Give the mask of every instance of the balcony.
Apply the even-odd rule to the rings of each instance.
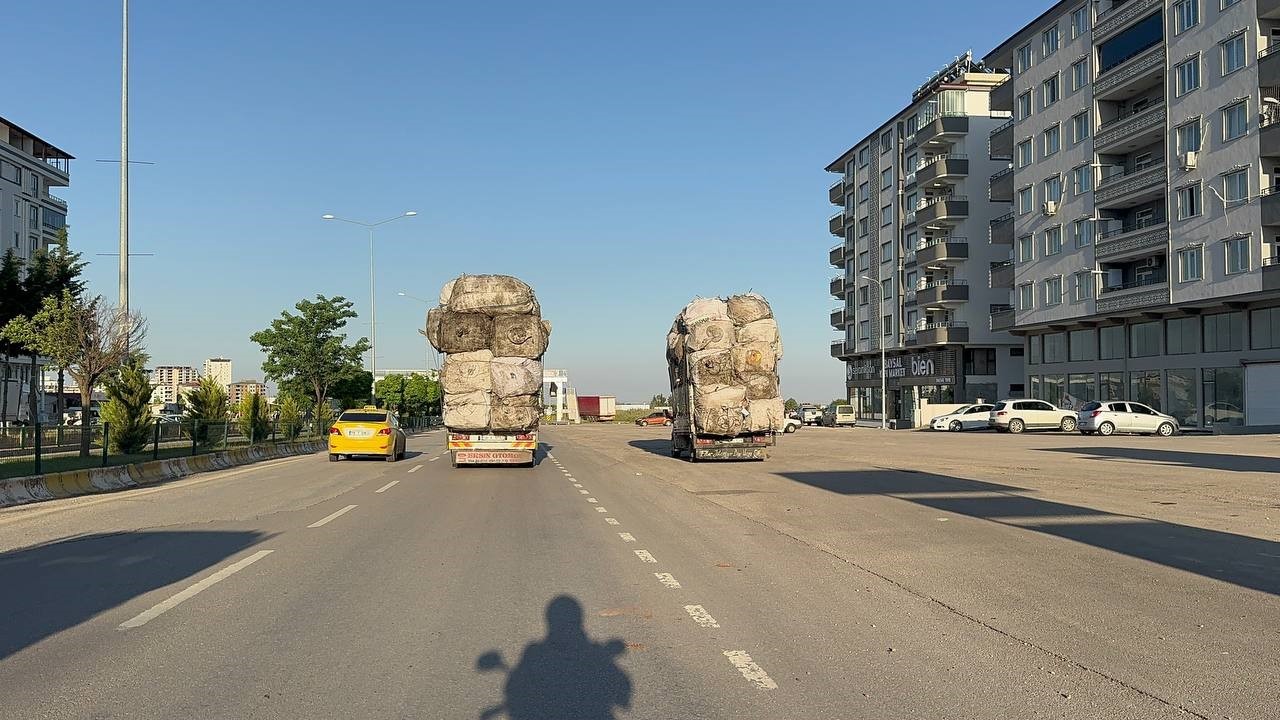
[[[916,327],[916,345],[936,345],[954,343],[968,343],[970,335],[967,323],[956,321],[948,321],[932,322],[921,321]]]
[[[843,210],[836,213],[829,218],[829,230],[832,235],[842,238],[844,237],[844,231],[845,215]]]
[[[1170,301],[1167,277],[1161,275],[1149,279],[1131,282],[1120,285],[1102,287],[1097,302],[1097,312],[1100,314],[1168,304]]]
[[[842,176],[829,186],[829,200],[832,204],[844,206],[844,197],[846,190],[846,179]]]
[[[990,310],[989,323],[990,330],[994,332],[1010,330],[1016,323],[1016,313],[1011,305],[993,305]]]
[[[1149,145],[1157,141],[1163,136],[1166,113],[1166,106],[1162,100],[1159,104],[1145,109],[1137,113],[1114,119],[1100,126],[1095,135],[1094,144],[1097,152],[1119,154],[1135,148]]]
[[[907,226],[916,224],[917,216],[917,212],[914,210],[910,210],[905,214],[904,221],[904,226]]]
[[[959,237],[944,237],[921,242],[917,250],[917,263],[921,265],[934,265],[942,263],[955,264],[967,260],[969,256],[969,247],[967,238]]]
[[[1121,208],[1132,207],[1148,200],[1163,196],[1167,187],[1165,165],[1161,163],[1138,170],[1130,171],[1117,170],[1102,178],[1094,191],[1094,203],[1097,208]]]
[[[1014,284],[1014,264],[1012,260],[1000,262],[994,262],[990,264],[989,277],[989,287],[993,289],[1012,289]]]
[[[966,302],[969,298],[969,287],[965,280],[952,279],[922,284],[917,290],[916,297],[917,304],[921,306],[933,306]]]
[[[846,257],[846,249],[844,244],[840,244],[830,249],[829,254],[829,263],[836,268],[844,268]]]
[[[967,133],[969,128],[969,118],[964,115],[953,115],[943,114],[922,125],[914,135],[917,145],[923,147],[930,144],[936,144],[945,140],[952,140]]]
[[[1109,10],[1101,12],[1095,21],[1092,32],[1093,43],[1097,44],[1124,29],[1134,22],[1145,17],[1163,6],[1162,0],[1132,0],[1129,2],[1112,6]]]
[[[1259,52],[1258,59],[1259,85],[1265,87],[1273,87],[1280,86],[1280,44],[1273,41],[1268,47]]]
[[[1260,155],[1264,157],[1273,157],[1280,156],[1280,112],[1268,104],[1264,106],[1260,128]],[[1280,59],[1280,51],[1274,54]],[[1280,42],[1275,46],[1280,49]]]
[[[848,355],[844,339],[830,342],[830,348],[831,356],[835,358],[842,358]]]
[[[1160,82],[1163,77],[1165,53],[1163,42],[1141,52],[1116,66],[1105,71],[1096,79],[1093,86],[1095,100],[1108,101],[1117,101],[1136,95],[1136,90]]]
[[[1169,241],[1169,227],[1166,220],[1160,219],[1155,222],[1125,226],[1104,230],[1099,234],[1095,248],[1095,256],[1100,259],[1104,258],[1117,259],[1130,254],[1140,255],[1147,254],[1154,248],[1166,248]]]
[[[955,195],[939,196],[922,201],[916,212],[916,222],[920,225],[928,225],[934,223],[956,223],[968,217],[969,211],[967,197]]]
[[[61,209],[65,213],[68,208],[66,201],[51,194],[46,193],[41,199]]]
[[[842,308],[830,312],[830,322],[832,327],[837,330],[843,330],[846,323],[845,314],[845,310]]]
[[[966,155],[960,154],[943,154],[935,157],[916,171],[916,181],[920,186],[935,185],[940,185],[942,180],[953,180],[967,176],[969,172],[969,161]]]
[[[1275,186],[1262,191],[1259,195],[1262,219],[1262,225],[1267,226],[1280,225],[1280,186]]]
[[[1011,76],[1005,81],[992,90],[989,98],[990,108],[993,113],[998,112],[1012,112],[1014,101],[1013,80]]]
[[[1012,160],[1014,153],[1014,129],[1015,121],[1011,119],[991,131],[989,138],[989,157],[993,160]],[[1012,80],[1004,84],[1012,87]]]
[[[917,263],[917,252],[915,248],[909,248],[904,256],[904,265],[909,266],[915,266]]]
[[[989,235],[989,243],[993,245],[1012,245],[1014,241],[1016,213],[1010,212],[995,218],[990,221]]]
[[[1263,260],[1262,267],[1263,290],[1280,290],[1280,257],[1273,256]]]
[[[1001,202],[1012,203],[1014,195],[1014,168],[1010,166],[990,176],[989,181],[989,199],[993,202]]]
[[[830,282],[830,295],[843,300],[845,292],[845,278],[841,275],[833,278]]]

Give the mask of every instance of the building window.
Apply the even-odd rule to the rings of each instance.
[[[1056,73],[1042,82],[1042,108],[1046,108],[1057,102],[1060,96],[1060,77]]]
[[[1202,279],[1203,275],[1202,260],[1202,249],[1198,246],[1177,251],[1177,256],[1179,272],[1179,281],[1184,282],[1197,281]]]
[[[1072,235],[1074,243],[1077,248],[1084,247],[1092,244],[1094,228],[1092,219],[1081,219],[1072,222]]]
[[[1246,102],[1240,102],[1222,110],[1223,137],[1224,141],[1233,140],[1246,134],[1248,127],[1248,121],[1246,113]]]
[[[1230,239],[1225,242],[1226,258],[1226,274],[1234,274],[1246,272],[1250,269],[1250,248],[1249,243],[1250,237],[1243,237]]]
[[[859,292],[858,301],[860,306],[864,306],[868,304],[869,300],[869,285],[863,285],[859,287]]]
[[[1141,357],[1157,356],[1161,354],[1161,325],[1159,321],[1136,323],[1129,326],[1130,334],[1130,357],[1136,358]]]
[[[864,147],[859,150],[858,157],[858,163],[860,167],[868,165],[869,159],[869,151],[868,147]]]
[[[1051,55],[1058,50],[1060,41],[1059,30],[1056,24],[1049,28],[1042,33],[1042,58],[1047,57]]]
[[[1030,116],[1032,112],[1032,103],[1031,92],[1027,91],[1019,95],[1017,99],[1017,120],[1024,120]]]
[[[1048,201],[1060,202],[1062,198],[1062,185],[1060,176],[1055,176],[1045,179],[1042,184],[1043,200]]]
[[[892,211],[892,205],[884,205],[881,210],[881,226],[891,225],[893,216]]]
[[[1197,216],[1201,214],[1201,191],[1199,183],[1184,187],[1178,188],[1176,192],[1178,208],[1178,219],[1185,219]]]
[[[1092,174],[1090,165],[1086,164],[1075,167],[1071,171],[1071,177],[1073,192],[1078,195],[1083,194],[1092,190]]]
[[[1200,330],[1198,317],[1168,319],[1165,326],[1167,354],[1173,355],[1178,354],[1189,354],[1198,352],[1198,345]]]
[[[864,217],[858,220],[858,238],[867,237],[869,234],[869,218]]]
[[[1244,67],[1246,62],[1245,49],[1245,35],[1241,33],[1221,43],[1222,65],[1222,72],[1224,76],[1234,72]]]
[[[893,256],[892,245],[892,239],[881,242],[880,251],[880,260],[882,263],[891,261]]]
[[[1087,112],[1082,112],[1072,117],[1071,121],[1072,137],[1072,142],[1077,144],[1088,138],[1090,133],[1088,114]]]
[[[1039,335],[1033,335],[1029,337],[1029,344],[1030,348],[1028,356],[1028,360],[1029,364],[1041,364],[1043,355],[1043,336]]]
[[[888,278],[881,281],[881,299],[883,300],[892,297],[892,278]]]
[[[965,375],[997,375],[996,360],[996,352],[994,348],[974,348],[964,350],[963,363],[963,370]]]
[[[881,186],[882,190],[888,190],[892,188],[893,174],[892,168],[886,168],[881,173]]]
[[[1055,226],[1046,230],[1044,235],[1045,249],[1045,255],[1047,256],[1059,254],[1062,250],[1062,230],[1061,226]],[[1058,280],[1060,286],[1060,277]]]
[[[914,135],[918,129],[918,114],[914,114],[907,118],[905,125],[905,135],[909,137]]]
[[[905,163],[905,170],[909,173],[914,172],[920,168],[920,165],[917,154],[907,155]]]
[[[1093,291],[1093,273],[1088,271],[1075,273],[1072,279],[1072,294],[1073,302],[1082,302],[1089,299]]]
[[[1116,373],[1099,373],[1099,394],[1098,399],[1103,401],[1116,400],[1124,400],[1125,396],[1123,374],[1116,371]]]
[[[1204,316],[1204,352],[1238,351],[1243,350],[1244,312],[1229,312]]]
[[[1060,148],[1060,126],[1055,124],[1044,131],[1042,135],[1042,157],[1048,157],[1058,152]]]
[[[1175,95],[1180,97],[1200,87],[1200,58],[1198,54],[1175,66]]]
[[[1253,349],[1265,349],[1280,348],[1280,307],[1255,310],[1251,313],[1251,345]]]
[[[1156,369],[1146,371],[1135,371],[1129,373],[1130,386],[1129,399],[1142,403],[1158,411],[1161,409],[1161,403],[1162,373]]]
[[[1032,283],[1025,283],[1019,286],[1019,310],[1031,310],[1034,306],[1034,292]]]
[[[858,254],[858,267],[859,271],[865,271],[869,269],[869,254],[866,250]]]
[[[869,182],[864,182],[859,184],[857,196],[859,204],[860,203],[869,201]]]
[[[1088,82],[1088,68],[1087,59],[1081,59],[1071,65],[1071,91],[1077,91],[1084,87]]]
[[[893,335],[893,330],[892,315],[884,315],[882,318],[882,336],[889,337]]]
[[[1033,190],[1030,185],[1018,191],[1018,210],[1020,214],[1030,213],[1033,205]]]
[[[1100,327],[1099,334],[1100,360],[1123,359],[1126,355],[1125,340],[1125,326],[1120,325]]]
[[[1067,337],[1065,333],[1051,333],[1043,336],[1044,345],[1043,350],[1044,363],[1058,363],[1067,361],[1068,356],[1067,349]]]
[[[859,330],[859,340],[867,340],[869,337],[869,321],[864,320],[859,322],[858,326]]]
[[[1019,247],[1018,258],[1019,262],[1030,262],[1034,257],[1034,241],[1032,235],[1025,235],[1018,238],[1018,249]]]
[[[1249,183],[1246,169],[1224,175],[1224,203],[1229,206],[1246,202],[1249,198]]]
[[[1071,361],[1091,361],[1096,359],[1096,338],[1093,329],[1083,329],[1069,332],[1069,353]]]
[[[1201,125],[1199,120],[1198,120],[1176,127],[1176,136],[1178,151],[1182,153],[1193,151],[1199,151],[1201,144]]]
[[[1063,295],[1062,288],[1062,280],[1061,276],[1054,276],[1044,281],[1044,303],[1046,307],[1055,306],[1061,304]]]
[[[1016,56],[1016,65],[1018,73],[1024,73],[1031,67],[1033,63],[1031,45],[1029,43],[1017,49]]]
[[[1089,27],[1089,7],[1087,4],[1079,7],[1072,11],[1071,16],[1071,38],[1075,39],[1086,33]]]
[[[1026,140],[1018,144],[1017,151],[1018,163],[1018,167],[1022,168],[1031,164],[1033,160],[1032,140]]]
[[[1195,26],[1199,23],[1199,0],[1179,0],[1174,4],[1175,22],[1176,33],[1181,33]]]

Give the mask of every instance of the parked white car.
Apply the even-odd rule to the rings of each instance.
[[[1077,417],[1074,411],[1059,408],[1043,400],[1011,399],[995,403],[989,415],[989,426],[999,431],[1017,434],[1029,430],[1046,430],[1053,429],[1072,433],[1077,427]]]
[[[1118,433],[1156,434],[1167,437],[1178,431],[1178,419],[1140,403],[1127,401],[1121,402],[1116,401],[1098,402],[1086,403],[1078,413],[1078,428],[1081,433],[1087,435],[1097,434],[1107,436]]]
[[[788,417],[784,419],[783,429],[782,432],[787,433],[794,433],[804,425],[800,419],[793,417]]]
[[[974,404],[963,406],[950,413],[936,417],[932,420],[930,425],[933,430],[945,430],[955,432],[966,430],[982,430],[989,429],[990,413],[994,406],[990,404]]]

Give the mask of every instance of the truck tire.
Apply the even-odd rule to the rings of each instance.
[[[670,450],[670,454],[672,458],[680,458],[683,452],[678,448],[674,447]]]
[[[459,465],[455,454],[451,453],[450,458],[451,466],[456,469]]]

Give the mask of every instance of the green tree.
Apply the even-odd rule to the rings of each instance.
[[[11,248],[5,254],[0,266],[0,329],[10,321],[24,314],[21,277],[21,260]],[[0,389],[0,423],[6,424],[9,413],[9,388],[12,371],[9,358],[21,352],[21,346],[0,336],[0,353],[4,358],[3,367],[0,371],[0,382],[4,383]]]
[[[277,406],[278,418],[277,422],[279,431],[285,440],[293,440],[300,434],[302,426],[302,412],[298,402],[292,394],[284,394],[279,397],[276,404]]]
[[[415,416],[428,414],[441,398],[442,393],[438,382],[418,373],[412,373],[407,376],[396,374],[388,375],[377,383],[375,395],[382,405],[404,415]]]
[[[266,439],[270,430],[267,404],[264,398],[259,394],[255,392],[246,395],[241,401],[238,408],[238,420],[241,431],[251,443],[257,443]]]
[[[797,400],[793,398],[787,398],[784,403],[784,411],[788,414],[798,411],[799,407],[799,404]]]
[[[665,395],[660,393],[653,396],[649,404],[650,408],[668,407],[670,404],[668,397]]]
[[[153,422],[150,411],[150,400],[152,392],[149,375],[139,362],[135,359],[105,381],[105,391],[108,399],[102,409],[102,418],[109,426],[110,449],[116,453],[131,454],[141,452],[152,438]]]
[[[340,296],[329,298],[318,294],[314,300],[301,300],[295,306],[297,314],[285,311],[268,327],[249,336],[268,356],[262,367],[267,377],[283,387],[306,388],[318,411],[323,406],[334,383],[348,376],[360,366],[361,357],[370,347],[368,340],[363,337],[348,345],[344,330],[348,320],[357,316],[351,302]]]
[[[210,376],[202,377],[196,388],[181,399],[184,415],[190,423],[195,442],[206,445],[210,439],[210,426],[226,423],[229,406],[229,402],[226,388]]]
[[[340,402],[343,409],[348,409],[362,406],[368,404],[369,400],[370,390],[373,385],[373,377],[370,372],[353,367],[334,382],[330,389],[329,396]]]

